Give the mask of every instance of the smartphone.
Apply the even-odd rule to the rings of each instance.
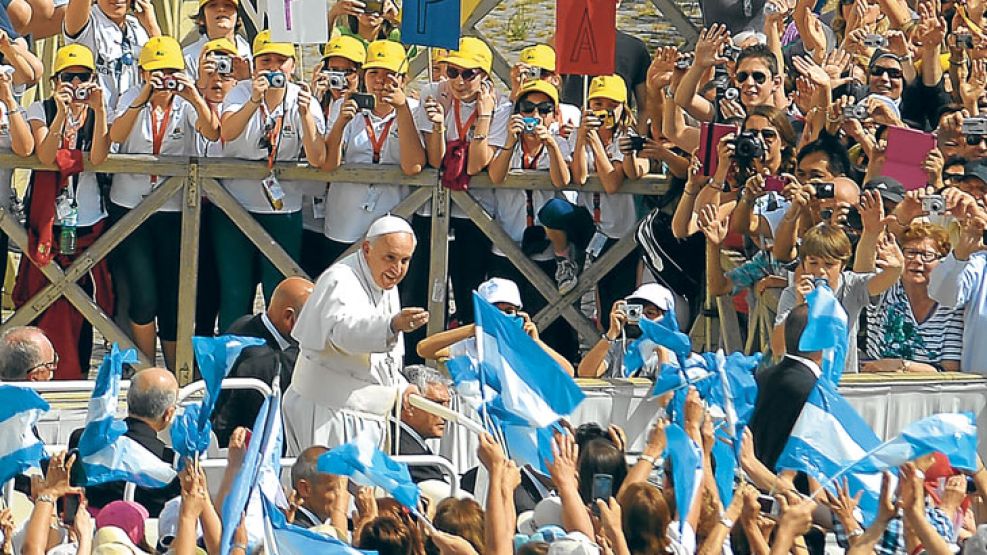
[[[646,137],[638,136],[629,136],[630,145],[631,149],[635,152],[640,152],[645,147],[646,141]]]
[[[613,477],[609,474],[594,474],[593,477],[591,494],[592,502],[592,510],[595,515],[599,516],[599,510],[596,504],[596,499],[601,499],[607,502],[612,495],[612,489]]]
[[[73,526],[77,513],[81,504],[81,494],[77,493],[68,493],[58,499],[60,507],[58,507],[59,516],[62,522],[67,526]]]
[[[354,101],[360,110],[373,110],[375,107],[375,98],[372,94],[357,93],[353,93],[350,98]]]
[[[737,132],[737,128],[733,125],[702,123],[699,148],[697,156],[702,164],[702,175],[707,177],[715,174],[718,164],[718,157],[717,148],[721,138],[728,134]]]
[[[765,179],[764,192],[772,192],[781,193],[783,190],[786,183],[784,179],[780,177],[776,176],[766,176]]]

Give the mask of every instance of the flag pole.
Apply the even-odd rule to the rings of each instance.
[[[842,468],[835,474],[824,482],[820,486],[809,498],[814,498],[828,486],[849,472],[853,468],[879,451],[894,441],[897,437],[896,435],[895,437],[880,444],[864,454],[862,457],[854,461]]]
[[[427,57],[427,72],[428,80],[430,84],[434,81],[433,75],[432,48],[430,47],[426,47]]]
[[[582,82],[583,88],[583,107],[582,105],[584,111],[588,108],[588,100],[589,76],[587,75],[582,75],[583,84]]]

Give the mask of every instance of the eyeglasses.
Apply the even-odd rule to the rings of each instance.
[[[930,263],[942,257],[938,253],[930,251],[925,251],[914,249],[903,249],[903,255],[906,260],[913,260],[917,259],[924,263]]]
[[[536,111],[543,115],[548,115],[555,112],[555,105],[552,101],[547,101],[539,103],[535,103],[527,100],[522,100],[518,102],[518,113],[532,113]]]
[[[53,361],[39,364],[30,368],[26,372],[26,376],[30,379],[35,373],[40,380],[46,380],[51,378],[59,363],[59,358],[56,352],[53,359]]]
[[[987,135],[970,134],[965,136],[965,140],[967,145],[971,146],[975,146],[979,145],[985,141],[987,141]]]
[[[59,81],[62,83],[70,83],[77,79],[82,82],[89,82],[92,78],[92,72],[61,72],[58,76]]]
[[[768,77],[766,73],[759,71],[748,72],[746,71],[741,71],[736,73],[736,79],[738,84],[742,84],[747,82],[750,77],[754,77],[753,78],[756,84],[764,84]]]
[[[471,81],[477,77],[481,72],[479,69],[470,69],[460,70],[451,66],[447,66],[446,70],[446,74],[449,79],[452,80],[462,77],[464,81]]]
[[[778,133],[776,130],[769,128],[762,129],[744,129],[748,132],[756,135],[760,135],[765,142],[769,142],[774,140],[778,138]]]
[[[877,66],[875,66],[870,69],[870,75],[873,77],[880,77],[886,74],[891,79],[901,79],[903,75],[902,70],[897,68],[893,68]]]
[[[447,397],[447,398],[440,399],[431,397],[426,397],[426,399],[441,406],[445,407],[449,407],[451,403],[451,399]]]

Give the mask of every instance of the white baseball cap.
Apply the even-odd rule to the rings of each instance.
[[[555,541],[549,546],[548,555],[599,555],[601,552],[599,547],[584,534],[581,532],[571,532],[564,537]]]
[[[538,529],[547,526],[562,526],[562,508],[561,499],[556,496],[548,496],[537,503],[534,510],[522,512],[518,517],[517,522],[517,532],[531,536],[536,533]]]
[[[477,289],[478,294],[485,300],[491,304],[504,303],[509,303],[521,309],[522,303],[520,293],[516,284],[512,281],[507,279],[495,277],[487,280],[479,285]]]
[[[657,283],[649,283],[642,285],[625,299],[629,302],[636,300],[642,300],[653,304],[660,309],[666,312],[674,311],[674,297],[670,290],[663,286]]]

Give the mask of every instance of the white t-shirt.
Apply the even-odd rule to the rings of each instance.
[[[580,124],[582,112],[580,108],[574,105],[563,103],[559,103],[559,110],[560,114],[559,123],[555,124],[556,129],[560,124],[570,124],[573,129],[573,134]]]
[[[445,137],[447,143],[459,139],[460,135],[457,125],[461,123],[464,127],[476,110],[476,102],[461,102],[453,98],[450,93],[439,92],[441,83],[430,83],[423,87],[419,96],[422,102],[414,113],[417,128],[422,132],[432,133],[432,125],[424,108],[424,100],[431,96],[444,107],[445,119]],[[494,109],[486,143],[493,148],[502,148],[507,142],[508,123],[512,110],[512,104],[506,96],[499,96]],[[496,209],[494,191],[490,189],[470,189],[469,194],[490,214],[494,214]],[[465,212],[454,203],[450,215],[455,218],[468,218]],[[431,216],[431,203],[426,203],[417,213],[422,216]],[[459,108],[459,121],[457,124],[456,111],[457,104]],[[472,127],[465,138],[472,139]]]
[[[200,35],[196,41],[183,49],[183,55],[185,62],[185,71],[194,81],[198,79],[198,64],[202,49],[206,43],[210,40],[207,35]],[[252,60],[252,55],[249,43],[239,35],[235,35],[235,43],[240,57],[244,57],[249,60]]]
[[[326,200],[329,184],[319,182],[318,186],[306,187],[306,192],[303,192],[302,208],[303,230],[325,235]],[[339,113],[343,99],[336,99],[323,109],[325,123],[326,135],[331,130],[335,120]]]
[[[340,182],[333,182],[328,189],[326,201],[325,235],[331,240],[344,243],[354,243],[362,238],[373,221],[387,214],[405,198],[407,188],[394,184],[363,184]],[[357,114],[344,128],[341,144],[343,151],[342,164],[373,164],[373,148],[367,128],[369,122],[378,141],[382,140],[379,164],[399,165],[401,161],[400,144],[396,109],[382,119],[367,110]],[[408,98],[409,107],[413,112],[417,107],[417,101]],[[420,141],[417,130],[411,130]]]
[[[101,201],[99,188],[95,172],[83,172],[68,180],[66,186],[74,191],[78,213],[77,225],[81,227],[93,225],[107,216]],[[42,101],[36,101],[30,105],[27,111],[28,124],[32,121],[38,121],[43,125],[48,126]]]
[[[153,120],[160,126],[162,120],[166,120],[164,133],[158,155],[165,156],[194,156],[198,154],[198,143],[196,127],[198,115],[193,106],[175,93],[172,100],[170,113],[161,113],[156,117],[152,116],[153,109],[149,103],[141,108],[127,139],[119,144],[118,152],[122,154],[153,154]],[[145,196],[149,195],[155,187],[164,183],[166,177],[155,177],[145,174],[114,174],[110,198],[115,205],[131,209],[137,206]],[[113,121],[124,115],[141,92],[142,86],[135,86],[121,95],[115,113],[111,116]],[[180,195],[176,194],[164,204],[160,210],[167,212],[176,212],[181,210],[181,202]]]
[[[223,148],[223,156],[248,160],[268,160],[268,148],[261,148],[260,141],[263,136],[266,120],[283,116],[281,131],[277,140],[276,161],[298,161],[304,158],[302,120],[297,106],[299,86],[288,82],[283,102],[268,115],[262,106],[256,110],[237,139],[226,142]],[[250,213],[292,213],[301,210],[303,191],[310,192],[314,186],[313,182],[279,181],[285,195],[282,210],[274,210],[268,201],[260,181],[245,179],[230,179],[222,181],[224,186]],[[237,84],[228,94],[221,108],[221,115],[235,112],[250,101],[252,82],[244,81]],[[324,120],[321,108],[313,98],[308,109],[315,121],[316,132],[320,135],[325,134]]]
[[[13,170],[9,168],[4,168],[0,170],[0,207],[6,209],[10,209],[10,204],[12,188],[12,180]],[[12,142],[9,123],[9,113],[5,105],[0,102],[0,150],[7,151],[11,151]]]
[[[71,37],[63,30],[65,44],[77,43],[85,46],[91,50],[95,59],[97,74],[109,106],[115,107],[120,94],[141,83],[138,61],[143,46],[149,39],[147,32],[133,15],[127,15],[122,29],[105,15],[95,2],[92,7],[89,20],[77,36]]]
[[[579,197],[580,201],[593,215],[595,199],[599,199],[600,213],[599,230],[608,237],[614,239],[619,239],[634,231],[637,223],[634,195],[622,193],[610,194],[604,193],[580,192]],[[620,134],[614,136],[606,150],[610,160],[614,162],[622,162],[624,157],[619,148]],[[590,173],[595,173],[595,158],[591,149],[587,144],[586,149],[587,167]],[[577,133],[573,132],[569,137],[570,148],[574,149]]]
[[[528,194],[531,194],[532,208],[535,217],[535,223],[540,225],[537,216],[538,212],[544,204],[555,196],[552,190],[533,190],[529,191],[517,189],[497,188],[495,192],[496,205],[495,220],[520,247],[524,232],[527,227],[527,206]],[[547,148],[541,148],[534,162],[534,169],[549,171],[551,163]],[[513,170],[523,169],[522,148],[520,140],[513,150],[509,168]],[[571,160],[571,154],[568,142],[557,135],[552,136],[561,149],[564,158],[567,162]],[[550,245],[545,251],[532,256],[532,260],[552,260],[554,256]],[[498,256],[506,256],[495,244],[491,251]]]

